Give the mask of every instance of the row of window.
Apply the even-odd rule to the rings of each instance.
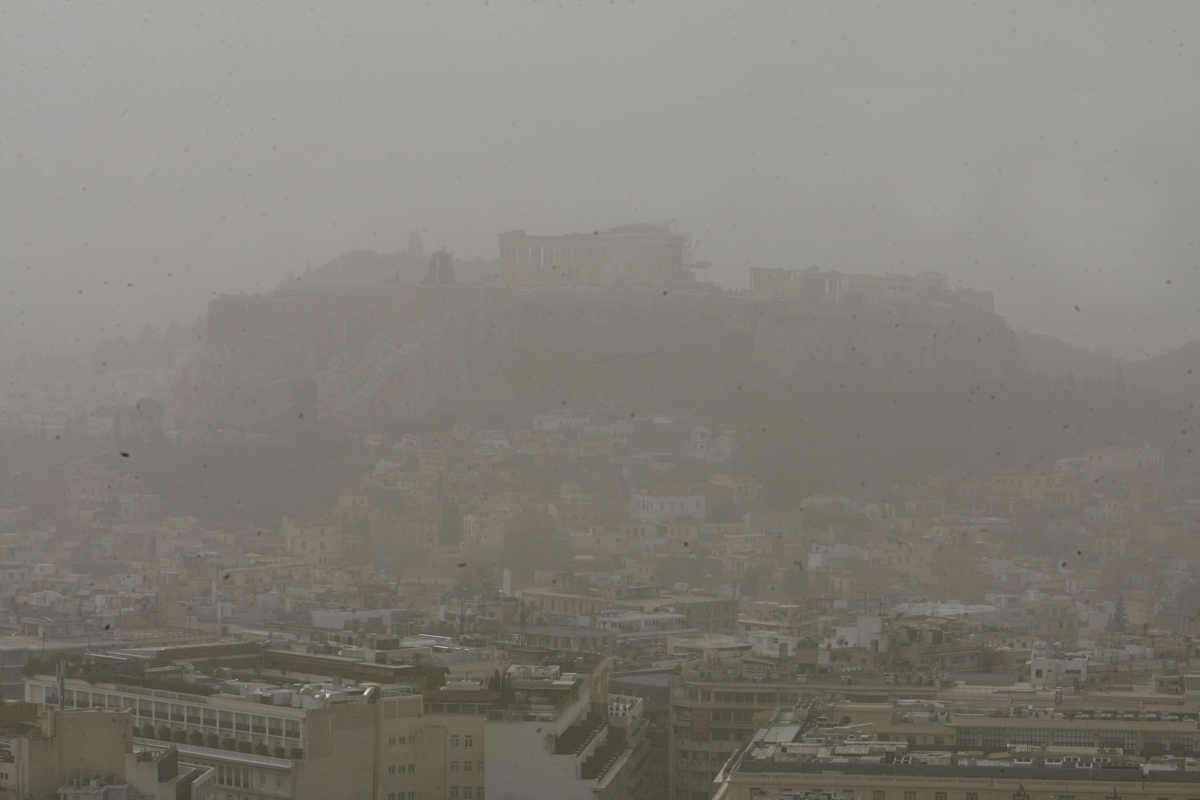
[[[473,735],[463,735],[461,738],[461,746],[466,747],[473,747]],[[450,735],[450,742],[451,746],[456,747],[460,746],[460,735]]]
[[[1121,748],[1129,751],[1146,750],[1189,752],[1193,749],[1193,735],[1185,733],[1144,732],[1140,734],[1135,731],[1113,731],[1097,732],[1085,730],[1053,730],[1022,728],[963,728],[956,731],[956,744],[961,747],[978,747],[1002,749],[1011,744],[1044,745],[1063,747],[1084,747]]]
[[[389,737],[389,745],[393,746],[409,744],[415,744],[415,736],[410,737],[401,736],[397,737]]]
[[[119,695],[81,690],[65,689],[63,696],[63,706],[70,708],[97,708],[130,709],[137,717],[147,720],[192,724],[265,734],[296,739],[300,738],[300,721],[293,719],[281,719],[215,709],[128,697]],[[57,705],[57,689],[47,688],[45,695],[47,706]]]
[[[710,730],[707,734],[694,733],[687,728],[675,727],[675,735],[681,741],[720,741],[743,742],[748,740],[753,734],[755,730],[734,728],[726,729],[719,728]]]
[[[218,765],[216,769],[216,781],[218,785],[249,789],[253,788],[251,771],[247,768]],[[267,783],[267,774],[259,772],[259,788],[265,790]],[[278,774],[275,778],[275,788],[278,792],[283,786],[283,777]]]
[[[688,698],[693,701],[725,703],[737,703],[753,706],[773,706],[777,703],[794,703],[798,701],[800,696],[798,692],[747,692],[713,691],[709,689],[699,689],[695,687],[688,687]]]
[[[477,762],[467,761],[461,762],[461,771],[467,773],[474,771],[484,772],[485,762],[481,761]],[[449,767],[449,771],[453,773],[460,771],[460,761],[451,761]]]
[[[727,711],[713,710],[709,712],[710,721],[717,722],[726,722],[730,721],[747,722],[752,721],[755,712],[750,710]]]
[[[461,703],[450,703],[428,702],[424,704],[424,713],[454,714],[477,715],[485,715],[491,704]]]
[[[449,800],[484,800],[484,787],[473,787],[467,786],[461,788],[461,795],[459,786],[450,786],[448,796]]]
[[[416,772],[416,763],[411,764],[391,765],[388,769],[388,775],[407,774],[411,774]]]
[[[393,792],[388,794],[388,800],[415,800],[416,796],[416,791],[409,791],[407,792]]]
[[[882,790],[873,790],[872,800],[888,800],[887,793]],[[917,791],[903,791],[903,800],[917,800]],[[842,791],[842,797],[846,800],[853,800],[857,794],[852,790],[847,789]],[[967,792],[962,795],[963,800],[980,800],[977,792]],[[949,792],[934,792],[934,800],[948,800]],[[1076,796],[1072,795],[1061,794],[1053,796],[1055,800],[1076,800]],[[1012,794],[1012,800],[1028,800],[1029,796],[1022,793]],[[1107,795],[1105,800],[1123,800],[1115,792],[1111,795]],[[752,798],[760,790],[752,788],[751,793]],[[813,794],[821,794],[821,790],[811,790]],[[784,788],[784,792],[791,791]],[[1159,800],[1166,800],[1164,797]]]

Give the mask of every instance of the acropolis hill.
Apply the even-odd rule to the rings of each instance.
[[[636,273],[598,284],[575,279],[538,253],[545,280],[530,270],[527,250],[520,275],[470,283],[410,286],[387,284],[216,298],[209,305],[207,346],[188,368],[175,393],[169,417],[176,428],[251,427],[291,413],[334,414],[351,421],[519,413],[560,405],[607,401],[636,410],[721,414],[804,413],[804,406],[840,390],[862,394],[937,381],[965,385],[1001,381],[1024,372],[1013,333],[990,306],[990,294],[949,290],[940,276],[870,278],[828,272],[767,270],[756,273],[752,291],[735,292],[669,274],[662,282],[639,281]]]

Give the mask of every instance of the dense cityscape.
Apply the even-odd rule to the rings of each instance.
[[[383,800],[485,800],[489,798],[612,798],[684,800],[810,796],[984,798],[1043,791],[1120,794],[1130,780],[1166,798],[1200,793],[1200,673],[1196,671],[1200,607],[1200,461],[1177,440],[1093,439],[1076,450],[1019,450],[986,469],[945,471],[809,494],[796,484],[773,503],[745,451],[750,432],[733,420],[667,408],[628,413],[610,397],[497,419],[401,416],[377,431],[319,385],[274,407],[276,417],[241,428],[171,423],[190,407],[198,362],[229,358],[221,331],[250,318],[290,330],[324,302],[371,310],[362,286],[400,296],[526,293],[550,304],[580,291],[625,299],[670,292],[725,304],[764,303],[790,317],[915,319],[948,312],[996,318],[989,293],[950,290],[941,274],[870,276],[813,270],[755,270],[749,291],[724,291],[697,281],[682,236],[642,224],[578,237],[500,236],[501,256],[459,283],[450,252],[423,255],[418,234],[401,253],[375,256],[385,283],[337,286],[338,262],[260,299],[215,298],[198,345],[188,329],[102,346],[86,374],[28,372],[7,394],[4,434],[10,451],[2,525],[4,746],[0,780],[13,797],[376,798]],[[352,336],[324,331],[331,358],[360,347]],[[271,458],[319,461],[321,470],[289,472]],[[240,302],[277,304],[271,314],[230,312]],[[402,279],[403,266],[429,261],[424,274]]]
[[[578,1],[2,0],[0,37],[0,800],[1200,800],[1200,157],[1200,2],[731,0]]]

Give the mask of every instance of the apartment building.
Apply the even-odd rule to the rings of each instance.
[[[227,682],[220,691],[209,696],[135,686],[64,680],[61,692],[56,678],[37,675],[26,680],[26,699],[47,708],[102,709],[126,712],[136,743],[149,746],[172,740],[183,758],[216,770],[216,800],[317,799],[342,796],[390,800],[407,800],[442,800],[441,772],[432,769],[418,752],[432,734],[424,720],[421,695],[372,685],[356,687],[326,684],[287,687]]]
[[[1200,795],[1200,772],[1179,770],[1144,770],[1135,765],[1113,767],[1106,765],[1085,768],[1057,766],[1014,766],[1010,763],[941,764],[913,763],[836,763],[820,760],[789,760],[765,755],[762,748],[730,768],[712,796],[713,800],[877,800],[1028,800],[1035,798],[1089,800],[1192,800]]]
[[[925,701],[889,703],[841,703],[832,705],[827,714],[834,723],[860,727],[881,741],[905,742],[911,747],[958,750],[980,749],[990,752],[1011,746],[1113,748],[1141,757],[1172,755],[1186,757],[1200,753],[1200,712],[1176,707],[1159,708],[1062,706],[1049,708],[1020,705],[990,708],[984,706],[931,704]]]
[[[425,718],[430,734],[420,754],[433,771],[440,769],[440,781],[446,788],[445,800],[486,800],[486,720],[488,712],[500,698],[500,692],[488,690],[477,681],[451,681],[439,690],[426,692],[423,697]]]
[[[8,745],[12,758],[0,770],[0,788],[6,797],[25,799],[56,796],[82,800],[112,800],[129,797],[174,798],[178,800],[209,800],[215,796],[215,770],[181,760],[177,748],[168,744],[151,748],[135,747],[127,711],[111,709],[46,709],[36,729],[16,735]]]
[[[634,587],[629,587],[631,591],[603,595],[543,589],[527,589],[520,594],[528,609],[550,615],[568,617],[601,617],[605,612],[672,613],[684,616],[681,627],[708,633],[733,633],[737,626],[739,602],[737,598],[717,597],[705,594],[659,594],[653,591],[643,592],[633,591]]]
[[[768,674],[753,679],[737,670],[724,668],[710,663],[705,665],[686,664],[679,679],[672,687],[669,744],[669,797],[673,800],[709,800],[714,790],[713,782],[723,766],[733,754],[751,740],[758,728],[771,719],[778,708],[791,708],[805,696],[803,686],[794,680]]]
[[[533,800],[614,800],[637,796],[646,751],[642,699],[611,695],[599,703],[601,687],[592,685],[595,676],[564,672],[558,666],[511,666],[506,676],[506,697],[487,712],[485,726],[488,754],[485,787],[487,797]]]

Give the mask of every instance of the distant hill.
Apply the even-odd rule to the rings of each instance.
[[[806,492],[823,491],[998,463],[1023,447],[1034,457],[1060,457],[1084,445],[1146,432],[1132,426],[1107,434],[1124,412],[1108,402],[1064,394],[1053,380],[1032,381],[1010,328],[994,313],[947,304],[904,302],[811,309],[793,302],[694,288],[629,287],[620,289],[505,288],[496,284],[468,283],[450,287],[378,285],[219,298],[209,304],[209,345],[188,367],[171,404],[168,425],[176,429],[227,428],[272,430],[327,418],[341,420],[362,430],[388,426],[508,419],[562,405],[591,408],[600,416],[686,415],[721,420],[742,432],[741,467],[764,477],[771,503],[786,508]]]
[[[1014,329],[1015,338],[1026,365],[1031,373],[1054,378],[1070,378],[1083,382],[1111,382],[1116,380],[1181,401],[1200,395],[1200,339],[1151,358],[1131,361],[1076,346],[1053,337]]]
[[[1027,367],[1032,373],[1058,378],[1072,376],[1077,380],[1088,381],[1113,380],[1121,364],[1121,360],[1109,354],[1092,351],[1051,336],[1029,332],[1021,329],[1014,329],[1015,338]]]
[[[1171,350],[1156,357],[1130,363],[1125,368],[1125,377],[1140,386],[1162,392],[1172,397],[1195,399],[1200,396],[1200,339]]]

